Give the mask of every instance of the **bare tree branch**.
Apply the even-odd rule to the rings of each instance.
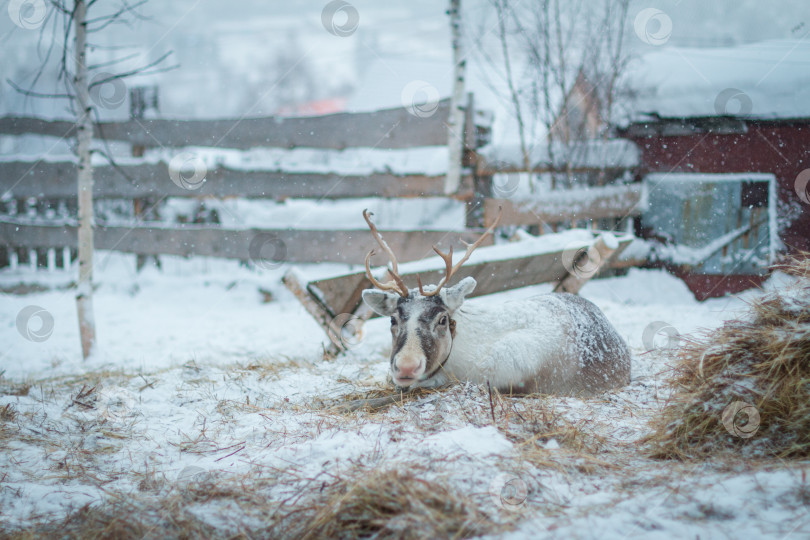
[[[104,84],[113,80],[122,79],[137,75],[142,75],[158,73],[168,71],[173,69],[177,69],[179,65],[170,66],[156,70],[148,71],[151,68],[163,62],[166,58],[172,54],[172,51],[169,51],[156,60],[144,66],[122,73],[112,75],[94,82],[89,85],[90,88]]]
[[[134,53],[127,56],[120,58],[111,60],[107,62],[104,62],[88,66],[88,69],[92,70],[113,65],[124,62],[130,60],[139,56],[139,53]]]
[[[41,59],[40,66],[35,75],[29,87],[28,91],[33,91],[33,89],[43,75],[48,62],[55,47],[55,40],[51,40],[45,55],[44,59]],[[55,11],[59,9],[57,5],[55,10],[47,13],[43,24],[40,28],[37,45],[37,52],[40,52],[45,33],[53,16],[54,32],[57,24],[56,18],[54,16]],[[36,97],[29,94],[27,95],[30,97]]]
[[[530,149],[540,126],[544,127],[548,158],[552,166],[551,181],[552,189],[561,179],[567,186],[582,180],[593,181],[574,172],[573,164],[586,156],[592,146],[585,143],[585,139],[608,136],[605,124],[611,121],[620,74],[626,65],[623,44],[625,39],[623,23],[627,13],[629,0],[540,0],[530,3],[505,0],[490,0],[499,22],[496,33],[502,59],[492,60],[492,44],[476,40],[481,57],[490,65],[498,63],[495,70],[506,83],[507,91],[501,90],[502,97],[508,97],[509,107],[518,121],[517,135],[521,138],[521,152],[524,158],[523,168],[527,170],[526,157],[531,162]],[[519,65],[524,65],[526,70],[521,74]]]
[[[144,19],[134,10],[144,4],[149,0],[143,0],[132,6],[128,5],[126,2],[122,2],[122,7],[114,13],[86,21],[87,26],[92,24],[101,23],[99,26],[92,28],[88,28],[88,32],[97,32],[117,22],[121,22],[129,26],[131,21],[121,18],[125,15],[131,15],[137,17],[135,18]]]
[[[61,1],[55,0],[50,0],[51,5],[57,10],[64,15],[72,15],[72,11],[65,8]]]
[[[510,53],[508,45],[508,38],[506,30],[507,0],[495,0],[495,4],[498,20],[498,35],[502,52],[506,74],[506,80],[515,112],[518,124],[518,131],[521,151],[524,169],[528,171],[531,169],[530,157],[527,150],[525,127],[520,97],[515,85],[514,77],[512,71]]]
[[[92,42],[88,41],[88,46],[95,50],[105,50],[112,51],[127,50],[131,50],[138,46],[134,44],[130,45],[110,45]]]
[[[105,158],[114,169],[131,184],[136,184],[136,179],[127,174],[125,170],[119,166],[113,155],[113,153],[109,145],[108,139],[104,136],[103,129],[103,124],[97,110],[94,107],[93,112],[96,121],[96,125],[99,135],[98,139],[102,142],[106,151],[95,149],[94,151]]]
[[[19,87],[16,83],[10,79],[6,79],[9,84],[14,90],[23,95],[31,97],[43,98],[66,99],[72,99],[76,96],[69,94],[57,94],[41,93]]]
[[[94,129],[102,129],[98,110],[91,102],[90,89],[114,80],[142,74],[163,72],[179,66],[159,67],[171,52],[139,68],[112,75],[103,75],[99,81],[90,82],[90,70],[124,62],[138,56],[133,54],[91,66],[87,64],[88,45],[87,38],[89,30],[98,31],[114,23],[126,23],[124,15],[140,18],[134,9],[144,4],[147,0],[140,0],[134,4],[121,0],[121,7],[112,13],[92,19],[87,17],[88,9],[96,5],[97,0],[74,0],[68,9],[66,0],[48,0],[53,9],[49,12],[40,32],[38,50],[40,50],[51,21],[53,36],[30,88],[23,88],[8,79],[9,84],[18,92],[30,97],[67,99],[75,118],[76,152],[78,159],[77,189],[79,227],[78,233],[79,277],[76,287],[76,298],[82,350],[85,359],[91,354],[95,343],[95,326],[93,314],[93,222],[93,175],[92,152],[101,155],[129,182],[135,182],[118,165],[103,133],[99,133],[105,149],[93,148]],[[61,50],[55,79],[65,85],[65,93],[43,93],[34,89],[49,66],[52,55],[61,41]],[[69,45],[73,37],[73,48]]]

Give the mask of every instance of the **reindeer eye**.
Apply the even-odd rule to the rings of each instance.
[[[397,325],[397,320],[393,317],[391,317],[391,325],[392,327]]]
[[[448,316],[444,315],[440,318],[439,323],[439,325],[446,325],[447,323],[447,317]]]

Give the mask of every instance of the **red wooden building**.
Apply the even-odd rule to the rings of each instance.
[[[704,173],[772,173],[776,201],[767,201],[767,190],[750,189],[750,183],[743,182],[738,208],[732,209],[722,204],[701,209],[706,214],[746,212],[748,208],[770,204],[775,215],[770,218],[773,242],[771,258],[802,251],[810,252],[810,86],[810,42],[774,41],[722,49],[666,49],[647,55],[631,67],[629,79],[636,98],[618,128],[619,134],[634,141],[641,150],[641,177],[653,174],[659,181],[668,177],[689,178],[682,173],[693,173],[699,181]],[[764,280],[765,272],[747,270],[739,272],[740,265],[727,258],[724,264],[713,268],[697,265],[681,271],[682,276],[698,298],[717,296],[747,288]],[[651,235],[648,225],[661,210],[651,207],[641,219],[641,233]],[[741,247],[753,228],[753,216],[751,228],[738,240]],[[682,213],[691,212],[689,197]],[[715,238],[729,233],[721,230],[715,232]],[[722,248],[724,256],[733,245],[729,244]]]

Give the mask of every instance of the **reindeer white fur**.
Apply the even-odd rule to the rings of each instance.
[[[383,284],[372,276],[369,266],[370,253],[366,260],[367,276],[380,290],[368,289],[363,292],[363,300],[378,314],[391,317],[393,345],[391,356],[391,372],[394,383],[402,388],[435,387],[457,380],[482,384],[487,383],[504,392],[567,395],[590,395],[627,384],[630,378],[630,353],[627,346],[601,311],[592,303],[578,296],[566,293],[551,293],[495,306],[487,305],[476,306],[464,305],[465,298],[475,289],[476,281],[469,276],[450,288],[444,286],[497,222],[474,245],[468,245],[467,253],[456,266],[452,266],[452,248],[448,255],[434,249],[447,263],[447,273],[436,287],[407,289],[398,273],[396,258],[371,221],[368,214],[363,213],[377,241],[391,259],[393,281]]]

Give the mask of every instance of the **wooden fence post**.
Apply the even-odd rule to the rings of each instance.
[[[479,175],[478,164],[479,157],[477,151],[478,144],[475,120],[475,105],[473,93],[468,93],[468,99],[465,118],[465,138],[464,167],[469,170],[472,176],[473,188],[473,196],[467,200],[466,217],[466,227],[471,228],[485,227],[484,218],[485,218],[484,205],[485,200],[492,197],[492,174]]]
[[[151,108],[157,111],[157,86],[151,87],[139,87],[131,88],[129,93],[130,103],[130,120],[137,121],[142,121],[145,117],[146,111]],[[142,219],[146,214],[146,208],[150,202],[147,198],[133,198],[133,205],[134,216],[136,220]],[[149,258],[153,259],[157,267],[160,268],[160,260],[158,256],[151,256],[139,254],[136,257],[136,271],[140,271],[145,265]],[[143,157],[145,150],[145,145],[133,143],[131,146],[131,153],[133,157]],[[149,100],[147,100],[147,94],[149,94]]]

